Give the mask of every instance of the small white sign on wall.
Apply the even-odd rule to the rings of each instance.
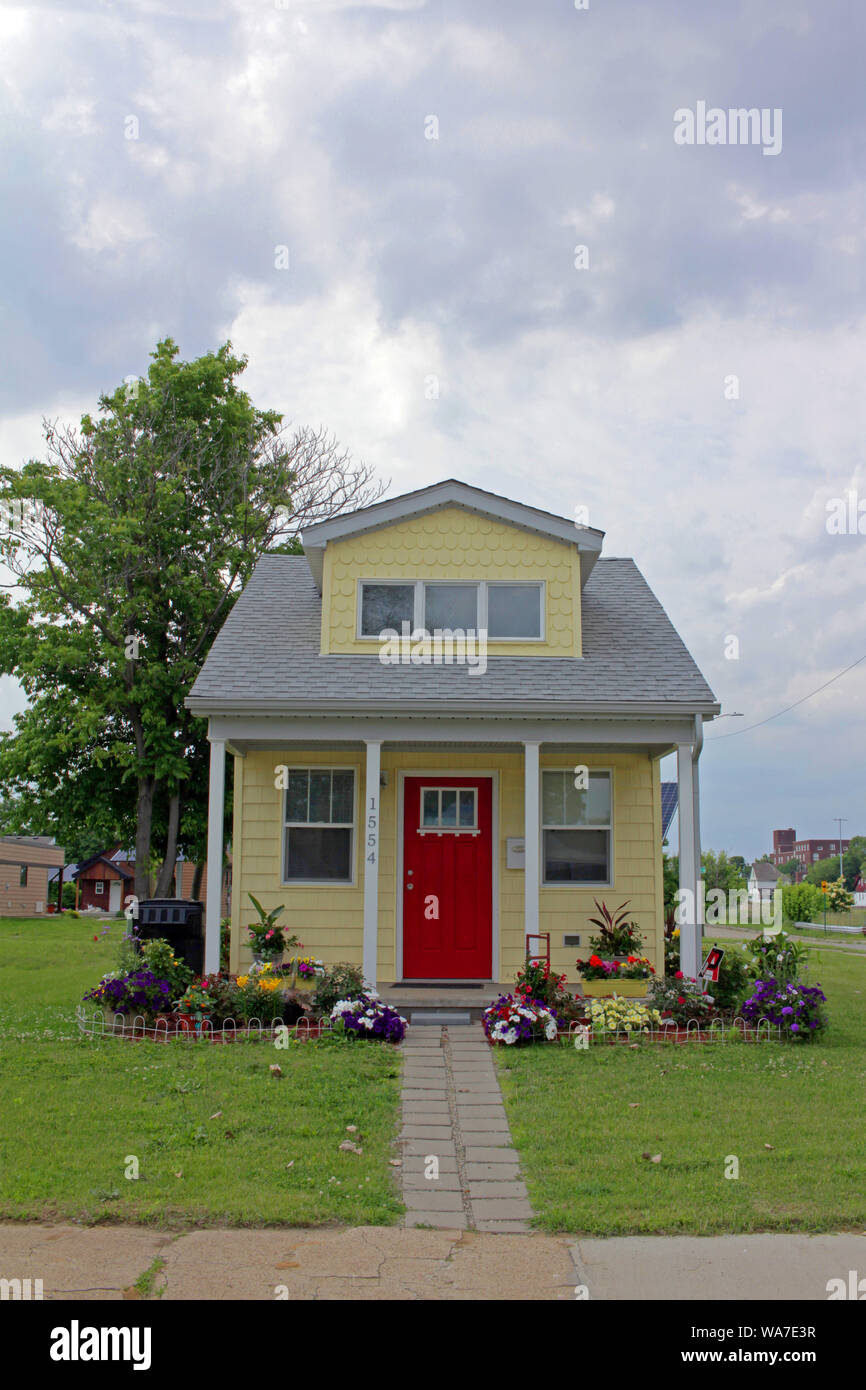
[[[523,837],[506,837],[506,867],[510,869],[525,869],[525,841]]]

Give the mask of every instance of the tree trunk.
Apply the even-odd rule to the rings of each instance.
[[[191,891],[191,898],[197,901],[201,901],[201,888],[205,864],[205,861],[198,861],[195,865],[193,881]]]
[[[170,797],[169,806],[168,823],[164,859],[158,875],[154,896],[158,898],[168,897],[170,893],[171,882],[175,869],[177,858],[177,846],[180,818],[181,801],[180,794],[176,792]]]
[[[136,812],[136,854],[134,888],[135,896],[140,900],[150,897],[150,882],[149,865],[151,849],[151,833],[155,780],[152,776],[143,776],[138,778],[138,790]]]

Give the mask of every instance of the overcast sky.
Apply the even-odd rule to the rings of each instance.
[[[866,830],[865,663],[796,710],[753,732],[739,732],[808,694],[865,653],[866,534],[827,534],[827,503],[855,489],[866,513],[864,374],[864,5],[858,0],[654,0],[533,0],[382,0],[33,0],[0,8],[4,371],[0,375],[0,452],[7,463],[40,453],[40,416],[77,417],[126,375],[142,373],[156,339],[171,334],[189,359],[229,338],[251,360],[245,383],[256,402],[300,423],[326,426],[400,492],[451,476],[571,517],[580,505],[606,534],[604,554],[634,556],[727,710],[745,715],[708,728],[702,764],[704,844],[753,857],[770,848],[772,828],[793,825],[802,836]],[[699,104],[780,112],[781,151],[752,144],[676,144],[674,113]],[[0,727],[22,703],[17,686],[0,681]]]

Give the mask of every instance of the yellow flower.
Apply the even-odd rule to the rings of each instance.
[[[237,982],[238,986],[242,988],[246,987],[249,977],[246,975],[239,975],[237,978]]]

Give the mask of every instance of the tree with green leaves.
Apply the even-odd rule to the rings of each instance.
[[[207,726],[184,709],[184,698],[246,579],[262,553],[297,551],[300,528],[376,500],[383,491],[365,466],[353,463],[324,429],[285,428],[277,411],[257,409],[237,382],[247,364],[227,344],[188,363],[180,360],[178,347],[169,338],[157,344],[145,377],[99,398],[97,416],[84,415],[79,428],[44,422],[46,458],[0,470],[0,556],[17,581],[17,595],[5,595],[0,606],[0,672],[17,676],[30,701],[11,733],[0,738],[0,789],[21,831],[52,834],[63,845],[80,839],[84,830],[103,840],[135,845],[137,896],[148,896],[153,871],[156,896],[167,895],[178,851],[200,861],[204,852],[207,792]]]
[[[823,882],[835,882],[839,877],[839,857],[837,855],[816,862],[811,865],[806,874],[806,881],[819,886]]]

